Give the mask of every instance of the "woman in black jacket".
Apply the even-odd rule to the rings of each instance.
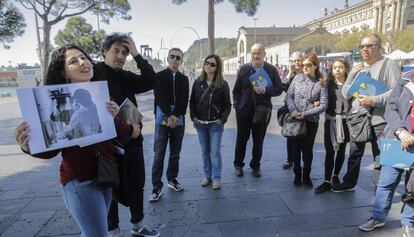
[[[228,83],[223,79],[222,72],[222,62],[219,56],[212,54],[206,57],[201,75],[194,83],[192,88],[190,102],[190,115],[198,134],[200,145],[202,150],[204,177],[201,182],[201,186],[207,186],[212,182],[212,189],[220,189],[221,169],[221,141],[225,122],[226,122],[231,110],[230,96]]]

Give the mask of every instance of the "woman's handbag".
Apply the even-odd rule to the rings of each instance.
[[[370,141],[372,137],[372,131],[371,116],[369,112],[356,112],[358,113],[354,113],[347,116],[346,121],[349,129],[349,133],[351,142],[357,143]]]
[[[290,113],[287,105],[286,104],[284,105],[277,110],[277,117],[278,123],[280,126],[284,126],[283,125],[286,121],[286,120],[290,115]]]
[[[267,124],[270,120],[271,113],[272,109],[272,107],[267,105],[257,105],[255,109],[255,111],[253,119],[253,123],[258,123]]]
[[[281,132],[283,136],[288,137],[299,137],[306,136],[307,132],[306,126],[306,122],[304,119],[300,120],[297,119],[291,116],[289,116],[286,120],[282,127],[282,131]]]
[[[99,152],[96,153],[96,154],[98,169],[98,173],[96,179],[96,183],[103,186],[116,187],[119,185],[120,181],[118,170],[118,165],[116,161],[111,159],[107,158]]]

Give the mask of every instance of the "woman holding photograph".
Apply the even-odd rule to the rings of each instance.
[[[201,186],[208,186],[211,182],[214,190],[220,189],[221,171],[222,160],[221,159],[221,141],[223,133],[224,125],[230,113],[231,109],[230,95],[228,83],[223,79],[222,70],[222,62],[219,56],[212,54],[206,57],[201,75],[194,83],[192,88],[190,100],[190,115],[198,134],[200,144],[202,153],[204,176],[201,182]]]
[[[62,161],[60,168],[60,181],[62,185],[62,196],[67,207],[80,228],[82,237],[97,237],[108,236],[107,225],[107,215],[112,196],[112,188],[98,185],[94,180],[97,176],[98,169],[97,160],[97,152],[105,157],[114,160],[116,159],[115,153],[110,140],[82,147],[76,146],[31,155],[37,158],[50,159],[61,153]],[[81,49],[74,45],[69,45],[57,49],[52,55],[45,82],[45,85],[52,85],[70,83],[89,82],[93,75],[93,71],[92,62],[89,56]],[[116,116],[119,110],[119,108],[115,102],[107,102],[107,110],[113,115],[119,138],[126,139],[129,135],[132,137],[137,136],[140,132],[139,127],[129,125]],[[29,154],[30,128],[26,122],[23,122],[16,127],[16,140],[19,144],[24,152]]]

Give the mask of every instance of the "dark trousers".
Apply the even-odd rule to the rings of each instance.
[[[350,142],[350,155],[348,160],[348,164],[347,171],[343,179],[343,182],[350,186],[356,186],[359,176],[360,167],[362,156],[363,158],[366,142],[358,143]],[[372,147],[372,151],[376,165],[379,164],[380,154],[380,150],[377,141],[378,138],[383,131],[387,124],[380,124],[372,127],[372,133],[373,135],[370,141]],[[374,183],[377,185],[379,176],[379,170],[375,168],[374,179]]]
[[[245,165],[244,161],[246,150],[247,143],[251,133],[252,133],[253,143],[252,154],[252,158],[250,162],[250,168],[255,169],[260,168],[260,163],[262,155],[263,146],[263,142],[266,134],[268,123],[253,123],[253,111],[247,116],[243,115],[236,111],[237,133],[236,143],[235,150],[235,154],[234,167],[242,167]]]
[[[313,147],[318,128],[318,123],[306,121],[306,126],[307,132],[306,136],[302,137],[298,137],[292,138],[294,145],[294,171],[298,173],[301,169],[301,157],[303,160],[303,169],[304,171],[308,171],[310,173],[313,157]]]
[[[294,159],[294,149],[295,151],[294,143],[294,139],[287,137],[289,138],[286,138],[287,157],[287,162],[289,163],[293,163]]]
[[[152,183],[154,189],[161,189],[163,186],[162,179],[164,164],[164,159],[168,142],[169,139],[169,143],[170,152],[167,171],[166,173],[167,179],[168,180],[174,179],[178,176],[179,168],[180,150],[181,152],[182,143],[184,135],[184,130],[185,126],[177,126],[176,128],[172,128],[162,125],[155,125],[154,142],[154,157],[152,169]]]
[[[326,118],[324,125],[324,134],[325,154],[326,152],[325,161],[325,179],[326,181],[330,181],[332,177],[332,171],[335,176],[338,176],[343,165],[345,157],[345,153],[346,147],[347,142],[346,142],[339,144],[339,149],[336,153],[336,158],[335,155],[335,151],[331,140],[330,125],[331,122],[327,119]],[[346,134],[348,129],[346,126],[344,122],[344,131]]]
[[[137,223],[141,221],[144,217],[143,208],[144,186],[145,182],[145,170],[144,157],[142,143],[139,145],[130,145],[126,147],[125,152],[123,159],[127,161],[128,196],[130,203],[129,207],[131,216],[130,221],[132,223]],[[118,227],[119,221],[118,207],[118,203],[114,200],[112,200],[108,215],[108,229],[112,230]]]

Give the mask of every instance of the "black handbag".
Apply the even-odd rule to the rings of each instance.
[[[371,117],[370,113],[366,112],[362,113],[360,112],[356,112],[358,113],[349,114],[346,119],[347,124],[349,129],[350,140],[355,143],[366,142],[370,141],[372,138],[372,130]]]
[[[286,121],[286,120],[290,115],[290,113],[287,105],[286,104],[284,105],[277,110],[277,117],[278,123],[280,126],[284,126],[283,125]]]
[[[253,120],[253,123],[258,123],[267,124],[270,120],[271,113],[272,109],[272,107],[267,105],[257,105],[255,109]]]
[[[291,116],[289,116],[286,120],[282,127],[282,131],[281,132],[283,136],[288,137],[299,137],[306,136],[307,132],[306,123],[305,119],[299,120]]]
[[[96,153],[96,154],[98,169],[98,173],[96,179],[95,178],[96,183],[103,186],[116,187],[119,185],[120,181],[118,170],[118,165],[116,161],[111,159],[107,158],[99,152]]]

